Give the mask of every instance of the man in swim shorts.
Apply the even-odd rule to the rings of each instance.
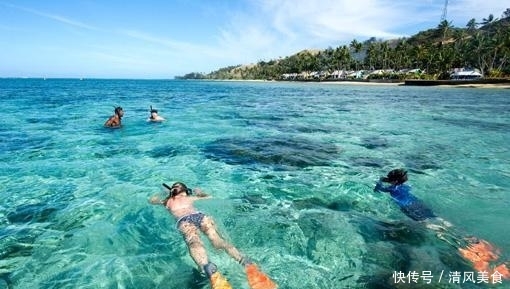
[[[195,209],[193,202],[210,197],[199,189],[195,189],[195,195],[192,194],[192,190],[187,188],[185,184],[180,182],[176,182],[170,187],[163,184],[169,191],[169,195],[161,201],[156,195],[150,199],[150,204],[159,204],[164,205],[177,220],[176,226],[182,234],[187,245],[190,255],[194,261],[207,275],[210,278],[213,288],[230,288],[226,279],[218,272],[215,264],[209,261],[206,250],[200,236],[200,232],[204,233],[216,249],[223,249],[235,260],[246,268],[249,280],[251,276],[248,273],[249,270],[256,270],[255,274],[259,281],[260,278],[267,278],[263,287],[251,287],[254,288],[277,288],[266,286],[272,282],[270,279],[257,270],[255,264],[245,257],[231,244],[222,238],[213,219],[209,216]]]
[[[116,128],[121,126],[121,118],[123,117],[124,113],[123,108],[119,106],[114,108],[114,114],[106,121],[104,125],[105,127]]]

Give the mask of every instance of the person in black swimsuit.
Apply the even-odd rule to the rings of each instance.
[[[253,275],[256,277],[258,282],[264,278],[264,282],[267,282],[274,287],[266,286],[269,289],[276,287],[268,277],[259,272],[255,265],[250,259],[243,256],[235,247],[220,236],[213,218],[195,209],[193,205],[194,201],[210,197],[199,189],[195,189],[195,195],[184,183],[176,182],[170,187],[165,184],[162,184],[169,190],[169,194],[165,199],[161,200],[155,195],[148,201],[152,204],[157,204],[164,205],[177,220],[176,226],[182,234],[187,245],[191,256],[195,263],[208,275],[214,288],[230,288],[227,281],[217,270],[217,266],[213,263],[209,261],[206,250],[200,236],[200,232],[204,233],[208,238],[216,249],[223,249],[235,260],[245,267],[247,271],[257,271],[248,275],[249,279]]]

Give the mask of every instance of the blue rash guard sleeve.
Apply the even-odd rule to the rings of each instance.
[[[384,185],[380,180],[376,185],[374,189],[376,191],[389,192],[393,200],[397,203],[403,213],[404,213],[413,220],[420,221],[430,218],[436,217],[434,213],[420,200],[411,193],[411,187],[405,184],[384,186]]]
[[[383,183],[381,182],[383,181],[378,181],[375,186],[374,191],[384,192],[388,192],[392,191],[390,190],[390,186],[385,187]]]

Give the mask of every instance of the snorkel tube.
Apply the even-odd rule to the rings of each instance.
[[[158,112],[155,108],[154,110],[151,104],[150,109],[150,117],[148,118],[153,119],[155,119],[152,114],[155,113],[157,114]]]
[[[162,187],[163,186],[168,190],[169,190],[171,197],[175,196],[177,194],[181,192],[176,192],[176,188],[173,187],[177,184],[180,184],[185,190],[187,196],[192,195],[192,190],[188,188],[187,187],[185,184],[178,182],[177,183],[173,183],[175,184],[171,187],[164,183],[162,183]]]
[[[169,189],[170,194],[171,193],[173,189],[165,183],[162,183],[162,187],[163,185],[168,191]]]

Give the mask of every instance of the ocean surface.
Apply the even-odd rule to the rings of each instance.
[[[454,243],[469,235],[487,240],[500,250],[500,260],[510,260],[509,216],[510,194],[510,90],[468,88],[342,85],[314,83],[228,82],[153,80],[0,79],[0,288],[209,288],[209,282],[196,268],[170,214],[163,207],[147,204],[152,195],[166,196],[162,183],[180,181],[209,193],[214,198],[198,202],[196,207],[214,217],[223,236],[254,261],[283,288],[510,288],[510,280],[493,285],[463,280],[466,272],[478,273],[460,255],[455,246],[438,238],[434,232],[405,216],[387,194],[373,192],[375,182],[393,168],[406,168],[415,195],[421,199],[439,216],[453,224],[448,230]],[[224,252],[216,250],[204,239],[210,258],[235,288],[249,288],[243,269]],[[123,106],[125,113],[121,129],[105,129],[102,125],[113,112],[114,106]],[[167,120],[163,123],[147,123],[151,104]],[[395,278],[399,272],[409,277],[412,271],[420,276],[415,283]],[[428,273],[433,277],[429,285],[423,277]],[[454,277],[457,273],[463,275],[457,283]]]

